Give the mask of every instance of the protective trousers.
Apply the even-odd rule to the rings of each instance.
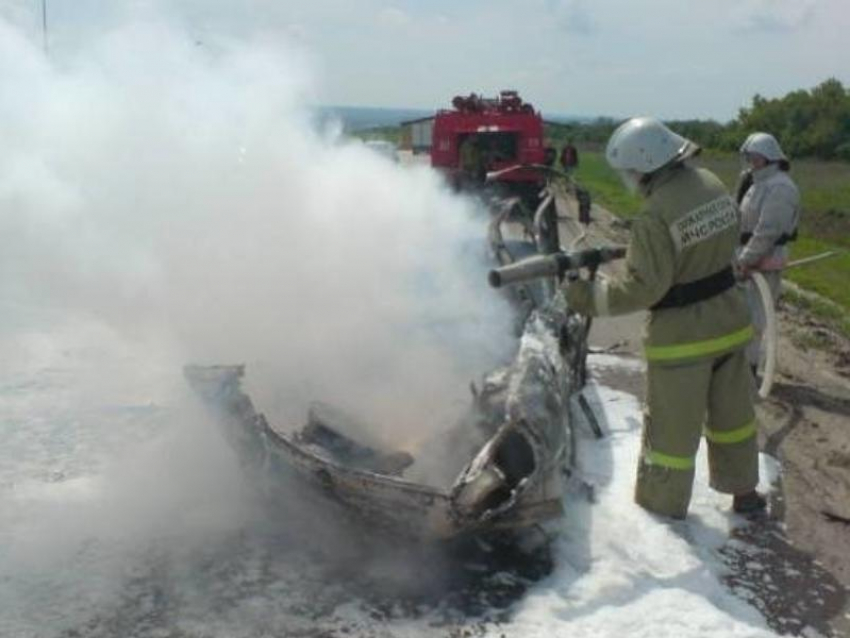
[[[680,365],[649,363],[647,377],[647,412],[644,425],[643,445],[639,462],[635,501],[650,511],[676,518],[685,518],[691,496],[696,454],[703,434],[707,440],[710,484],[717,492],[740,494],[754,490],[758,482],[758,455],[755,418],[751,399],[752,381],[744,350],[739,350],[716,358]]]

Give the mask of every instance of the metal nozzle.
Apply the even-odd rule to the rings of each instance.
[[[558,276],[560,272],[557,256],[553,255],[536,256],[505,266],[491,270],[488,275],[488,282],[493,287],[498,288],[504,285],[542,278]]]
[[[602,264],[625,256],[626,249],[622,247],[603,247],[567,253],[559,252],[546,255],[534,256],[512,264],[491,270],[488,275],[488,281],[491,286],[498,288],[504,285],[549,277],[561,277],[568,271],[585,267],[594,268]]]

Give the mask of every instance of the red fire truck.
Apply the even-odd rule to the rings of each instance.
[[[462,163],[462,151],[464,144],[475,144],[481,171],[491,173],[519,165],[548,163],[553,151],[544,147],[543,119],[531,104],[523,102],[516,91],[501,91],[499,98],[484,98],[474,94],[455,97],[452,101],[453,109],[439,110],[434,119],[431,146],[431,165],[445,172],[454,185],[463,185],[466,176],[482,182],[481,175],[466,175]],[[529,167],[500,173],[498,181],[508,186],[515,194],[534,197],[543,183],[542,173]]]

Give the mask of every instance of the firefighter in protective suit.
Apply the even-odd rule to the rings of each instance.
[[[737,267],[742,278],[747,278],[752,270],[760,271],[769,284],[774,304],[778,301],[781,287],[781,272],[788,260],[788,243],[796,239],[800,213],[800,193],[788,173],[790,165],[777,140],[768,133],[758,132],[750,135],[742,145],[740,151],[747,168],[739,192],[739,203],[741,214],[740,250],[737,259]],[[765,324],[764,312],[753,285],[748,285],[747,293],[757,337],[750,345],[747,352],[749,361],[754,371],[759,363],[759,343]]]
[[[619,172],[626,186],[646,199],[645,211],[634,221],[626,258],[627,274],[619,280],[573,281],[564,292],[572,309],[593,316],[625,314],[642,309],[650,309],[645,339],[647,366],[646,411],[635,496],[636,502],[650,511],[675,518],[685,518],[691,496],[696,454],[703,434],[707,440],[710,483],[715,490],[733,495],[733,509],[742,513],[765,508],[764,498],[755,491],[758,480],[758,455],[751,378],[744,351],[754,332],[744,295],[736,285],[731,263],[740,237],[735,203],[719,180],[709,171],[691,166],[687,160],[700,149],[653,118],[633,118],[622,125],[613,133],[606,150],[607,162]]]

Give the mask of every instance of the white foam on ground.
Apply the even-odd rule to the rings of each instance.
[[[170,625],[190,636],[262,636],[269,632],[344,631],[353,636],[444,636],[448,629],[430,612],[414,620],[400,612],[376,621],[369,603],[335,591],[344,583],[327,582],[321,602],[299,588],[315,577],[308,563],[277,563],[267,549],[250,548],[235,559],[217,539],[240,526],[238,477],[222,443],[202,429],[152,430],[150,441],[131,456],[124,451],[121,464],[84,464],[77,475],[40,480],[53,462],[44,456],[17,466],[18,477],[0,489],[0,634],[22,638],[56,636],[69,627],[80,627],[103,614],[110,618],[129,597],[133,613],[153,601],[158,555],[169,557],[165,596],[173,596],[178,610]],[[708,489],[704,455],[700,454],[691,515],[686,522],[670,522],[649,514],[631,502],[640,438],[640,404],[633,396],[591,383],[586,392],[608,436],[600,441],[582,434],[579,455],[583,475],[595,485],[596,502],[591,504],[579,493],[570,493],[556,548],[556,565],[553,574],[532,586],[503,621],[458,618],[455,624],[481,635],[515,637],[583,636],[760,637],[773,635],[756,609],[732,595],[722,582],[724,568],[717,553],[741,519],[730,514],[728,498]],[[37,428],[0,450],[0,462],[6,464],[18,453],[40,445],[57,444],[60,465],[89,450],[76,451],[74,437],[58,441],[33,440],[48,434]],[[56,418],[49,405],[50,395],[36,387],[16,390],[18,400],[29,393],[30,417]],[[207,551],[213,575],[197,580],[197,553]],[[126,416],[117,415],[111,425],[133,440]],[[162,629],[139,627],[127,635],[151,636]],[[77,432],[103,427],[103,422],[83,422]],[[220,610],[213,595],[226,595],[229,605]],[[75,393],[72,379],[60,386],[69,397]],[[777,468],[764,463],[763,473],[769,480]],[[134,577],[142,578],[139,592],[135,592]],[[214,570],[223,564],[223,581]]]
[[[615,368],[621,370],[640,372],[646,369],[646,365],[644,360],[638,357],[617,355],[604,353],[593,353],[588,356],[588,365],[592,368],[602,370]]]
[[[721,581],[724,569],[715,552],[725,543],[733,526],[744,522],[729,512],[730,497],[714,493],[708,486],[704,445],[700,452],[692,506],[686,522],[671,522],[650,514],[632,502],[634,483],[640,445],[641,410],[637,398],[605,387],[592,385],[585,391],[597,414],[604,414],[602,427],[609,435],[601,440],[582,438],[579,456],[584,473],[595,483],[597,502],[591,506],[577,504],[568,510],[559,547],[559,564],[553,576],[536,586],[519,606],[511,626],[499,628],[507,636],[552,636],[568,632],[570,636],[677,636],[772,636],[759,612],[731,594]],[[773,467],[763,462],[765,479],[774,475]]]

